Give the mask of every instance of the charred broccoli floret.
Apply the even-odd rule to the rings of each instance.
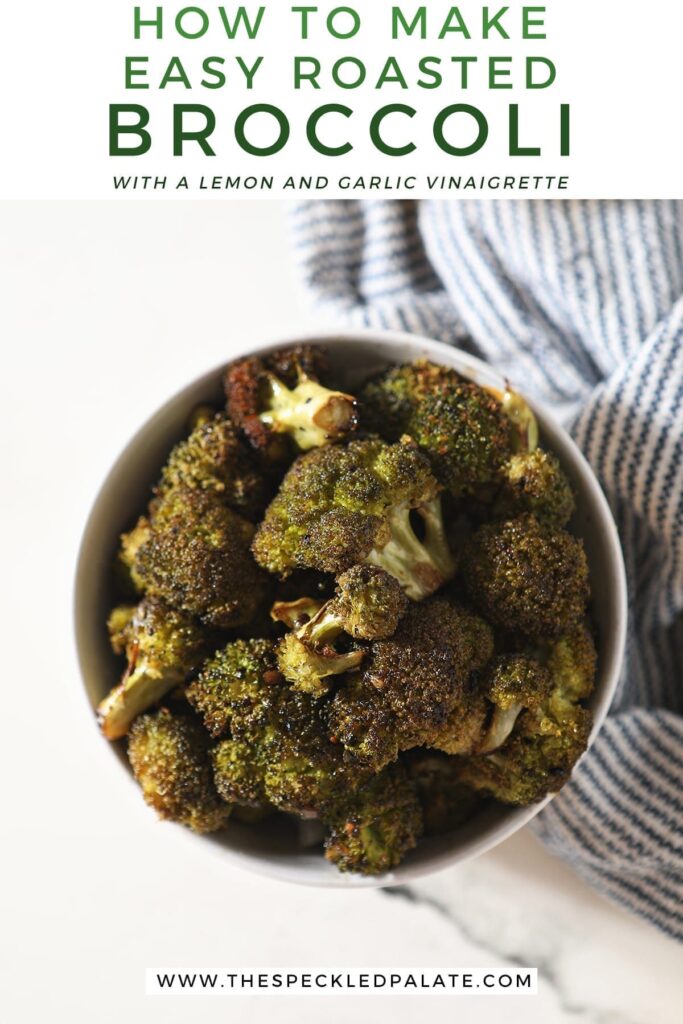
[[[267,578],[254,563],[249,548],[255,530],[251,523],[224,505],[214,492],[179,486],[169,491],[156,505],[148,538],[136,551],[134,564],[135,572],[144,584],[146,592],[159,597],[178,610],[197,617],[208,626],[228,628],[250,622],[267,596],[269,587]]]
[[[455,728],[452,719],[462,716],[462,707],[469,701],[466,688],[468,674],[483,660],[487,660],[492,650],[491,632],[481,620],[440,598],[433,598],[419,605],[412,605],[389,640],[374,642],[363,673],[338,689],[325,711],[331,733],[345,748],[348,758],[368,764],[376,771],[395,758],[399,751],[423,744],[433,745],[448,726]]]
[[[403,434],[410,435],[431,460],[436,476],[454,495],[459,496],[496,480],[500,468],[511,452],[510,422],[498,400],[487,391],[464,379],[456,371],[424,361],[392,367],[366,385],[361,395],[365,417],[372,428],[390,440],[396,440]]]
[[[141,516],[132,529],[121,536],[115,571],[117,577],[123,591],[133,594],[142,594],[145,589],[145,582],[136,567],[138,553],[143,545],[149,540],[151,533],[151,525],[147,516]]]
[[[208,747],[208,738],[200,726],[187,716],[173,715],[167,708],[138,717],[131,728],[128,741],[128,756],[136,778],[142,789],[145,801],[156,810],[159,817],[181,823],[198,832],[210,832],[223,828],[232,808],[220,799],[213,783]]]
[[[583,700],[590,696],[594,688],[597,668],[597,655],[592,635],[585,623],[580,623],[572,632],[554,642],[549,648],[547,660],[547,667],[552,676],[554,686],[571,701]]]
[[[513,730],[518,717],[524,709],[538,710],[548,698],[552,685],[551,673],[535,659],[521,655],[503,655],[496,658],[489,668],[485,682],[487,696],[494,708],[490,723],[478,747],[478,753],[490,753],[503,745]]]
[[[256,751],[250,744],[243,741],[229,739],[221,742],[210,752],[216,788],[221,798],[229,803],[239,804],[244,807],[262,807],[266,802],[264,779],[264,767]]]
[[[210,734],[217,737],[230,732],[232,745],[219,745],[214,756],[214,769],[218,790],[223,794],[235,791],[235,800],[240,803],[267,801],[279,808],[301,814],[316,813],[361,777],[360,771],[344,765],[342,748],[331,741],[320,713],[318,702],[307,694],[291,691],[277,668],[273,643],[266,640],[238,641],[229,644],[212,658],[186,692],[188,701],[202,716]],[[255,795],[247,798],[249,787]]]
[[[286,575],[297,567],[308,567],[337,574],[359,563],[375,565],[396,577],[410,598],[421,600],[453,575],[454,565],[441,518],[439,486],[424,455],[411,443],[388,444],[372,439],[316,449],[299,457],[287,473],[256,534],[252,548],[258,564],[273,573]],[[419,540],[411,522],[411,511],[423,521],[424,537]]]
[[[273,641],[259,639],[245,640],[239,639],[228,644],[216,653],[203,667],[200,673],[187,689],[186,694],[188,701],[201,716],[210,735],[216,738],[224,735],[232,728],[233,736],[240,731],[248,736],[252,719],[262,724],[264,713],[264,705],[283,681],[278,669]],[[239,721],[233,726],[235,716]]]
[[[135,718],[156,703],[175,686],[183,682],[187,674],[197,666],[205,652],[208,638],[206,631],[191,620],[157,600],[147,597],[136,607],[122,606],[113,610],[108,623],[112,645],[116,653],[125,653],[128,663],[121,681],[97,707],[98,718],[104,735],[111,740],[124,736]]]
[[[406,756],[406,766],[409,774],[414,783],[422,809],[425,831],[427,835],[442,834],[454,830],[463,824],[475,814],[481,803],[481,798],[475,791],[461,782],[459,778],[460,759],[430,750],[418,749]]]
[[[157,493],[162,495],[177,487],[211,491],[220,497],[224,504],[250,519],[257,518],[266,506],[268,495],[265,481],[250,461],[247,451],[238,437],[233,425],[226,416],[219,414],[209,418],[202,417],[187,438],[175,446],[164,467]]]
[[[527,514],[512,520],[496,523],[488,523],[479,528],[466,546],[463,556],[463,580],[470,598],[494,624],[512,631],[520,631],[530,637],[557,637],[571,629],[583,615],[589,592],[588,569],[582,543],[565,531],[542,524],[532,515]]]
[[[540,520],[552,526],[563,527],[569,520],[574,510],[574,496],[570,485],[555,456],[536,448],[533,452],[523,452],[512,456],[502,469],[503,483],[494,503],[493,512],[497,518],[512,518],[526,512],[532,513]]]
[[[592,723],[590,712],[580,706],[562,699],[554,691],[541,708],[522,712],[510,737],[503,747],[491,754],[463,759],[459,774],[463,783],[506,804],[525,805],[538,801],[549,793],[558,791],[568,779],[577,760],[586,748]]]
[[[424,745],[449,755],[468,755],[477,751],[485,734],[490,715],[491,707],[489,703],[481,692],[476,682],[470,681],[465,688],[463,695],[449,715],[444,724],[423,737]]]
[[[423,829],[421,808],[412,783],[402,765],[396,763],[373,778],[340,807],[325,817],[330,830],[325,845],[326,856],[339,870],[371,875],[380,874],[398,865],[408,851],[415,847]]]
[[[228,412],[253,448],[270,460],[278,462],[287,458],[287,450],[282,435],[289,436],[300,450],[308,450],[346,436],[356,428],[356,402],[353,396],[324,387],[318,380],[325,367],[325,356],[319,348],[300,346],[263,357],[252,357],[235,362],[228,369],[225,379]]]
[[[409,605],[409,601],[396,578],[380,568],[368,565],[357,565],[338,576],[335,597],[331,603],[330,612],[338,616],[344,631],[356,639],[372,640],[387,638],[393,634]]]
[[[407,608],[408,600],[398,581],[383,570],[365,565],[353,567],[339,577],[335,596],[319,608],[293,632],[287,634],[280,643],[278,651],[278,663],[283,675],[299,689],[322,696],[329,689],[329,676],[342,674],[358,667],[364,655],[364,649],[338,650],[334,643],[342,634],[365,640],[390,636],[395,630],[400,618]],[[302,602],[297,602],[298,607],[295,613],[304,614]]]

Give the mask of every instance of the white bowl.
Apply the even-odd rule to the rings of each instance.
[[[193,382],[169,400],[138,431],[110,471],[94,503],[81,543],[75,583],[75,625],[78,656],[89,702],[93,710],[117,680],[121,664],[111,653],[104,624],[112,603],[111,566],[120,533],[129,526],[148,499],[150,489],[171,446],[182,436],[189,413],[198,403],[222,401],[222,366]],[[180,833],[204,848],[212,846],[229,859],[251,870],[290,882],[325,887],[362,888],[400,884],[466,860],[494,847],[530,821],[546,805],[548,800],[518,810],[492,806],[453,834],[424,839],[393,872],[375,878],[343,874],[327,862],[318,849],[301,850],[295,829],[286,822],[267,821],[257,826],[230,822],[224,833],[198,837],[179,826],[168,826],[168,838]],[[624,652],[627,613],[625,573],[619,539],[608,504],[586,460],[566,432],[538,404],[530,403],[538,419],[543,444],[556,453],[576,492],[577,508],[571,529],[583,539],[590,566],[594,617],[598,629],[599,669],[597,684],[590,703],[594,716],[593,739],[604,720],[617,685]],[[282,340],[249,351],[265,352],[304,341],[324,344],[349,387],[382,365],[424,357],[452,368],[478,383],[500,387],[506,384],[491,367],[457,349],[417,336],[387,331],[358,331]],[[130,773],[122,743],[109,745],[102,739],[103,752],[108,745]],[[131,787],[131,800],[141,798]]]

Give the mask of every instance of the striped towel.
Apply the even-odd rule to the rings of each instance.
[[[617,520],[625,555],[630,591],[630,622],[626,666],[609,719],[569,784],[533,824],[544,842],[598,889],[678,939],[683,939],[683,470],[683,203],[670,201],[469,201],[455,202],[311,202],[293,210],[294,251],[309,291],[338,324],[409,330],[455,344],[487,360],[564,419],[600,480]]]

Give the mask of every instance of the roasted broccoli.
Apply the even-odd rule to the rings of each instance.
[[[213,783],[209,753],[208,738],[200,725],[187,716],[175,715],[163,708],[157,712],[145,714],[137,718],[130,731],[128,742],[128,756],[136,778],[142,789],[145,801],[154,808],[160,817],[181,823],[198,832],[212,832],[224,826],[230,814],[231,806],[221,800]]]
[[[211,752],[211,758],[216,788],[221,798],[227,802],[249,807],[262,807],[266,802],[264,779],[264,766],[255,749],[248,743],[238,740],[228,739],[219,743]]]
[[[464,716],[463,708],[470,703],[467,683],[469,674],[492,654],[491,630],[478,618],[440,598],[433,599],[411,606],[390,639],[372,643],[367,663],[362,673],[341,685],[325,709],[330,732],[345,749],[349,760],[370,765],[376,771],[396,758],[399,751],[423,744],[435,745],[447,727],[455,730],[455,718],[460,723]]]
[[[475,814],[481,803],[480,795],[459,780],[460,759],[426,749],[417,749],[406,756],[406,768],[416,788],[423,815],[425,835],[440,834],[454,830],[463,824]]]
[[[249,550],[255,527],[251,523],[225,505],[213,491],[177,486],[168,491],[155,505],[151,528],[147,539],[135,550],[134,570],[148,593],[159,597],[178,610],[197,617],[208,626],[228,628],[246,623],[253,619],[269,593],[269,581],[253,561]]]
[[[569,700],[576,701],[584,700],[592,693],[595,683],[597,664],[597,655],[592,635],[586,624],[582,622],[568,634],[560,638],[550,645],[547,657],[547,666],[553,678],[553,683]]]
[[[476,531],[463,552],[463,579],[469,597],[491,622],[510,631],[519,631],[531,637],[558,637],[572,628],[583,615],[589,595],[588,569],[582,543],[565,531],[542,524],[532,515],[527,514],[513,520],[485,524]]]
[[[374,777],[333,811],[323,816],[330,830],[325,843],[325,855],[339,870],[374,875],[387,871],[399,864],[407,852],[415,847],[423,829],[421,808],[412,782],[403,767],[398,762]]]
[[[151,533],[151,526],[148,516],[140,516],[132,529],[121,536],[119,549],[115,566],[115,575],[119,584],[119,588],[128,594],[142,594],[145,589],[145,582],[136,567],[138,553],[143,545],[149,540]]]
[[[230,508],[250,519],[255,519],[262,513],[267,503],[268,495],[266,482],[250,460],[248,452],[238,437],[234,426],[228,418],[221,414],[208,418],[202,417],[187,438],[176,445],[163,468],[157,494],[162,496],[175,487],[213,491]]]
[[[330,676],[342,674],[358,667],[364,655],[364,649],[337,650],[334,643],[343,633],[355,639],[366,640],[390,636],[395,630],[400,618],[407,608],[408,600],[398,581],[383,570],[367,565],[358,565],[341,574],[338,580],[335,597],[322,605],[293,632],[288,633],[279,644],[278,663],[283,675],[298,689],[320,695],[328,691]],[[292,614],[306,615],[303,599],[292,611],[292,604],[285,606]],[[308,608],[311,612],[316,602],[308,601]],[[281,616],[285,613],[276,606],[275,614]]]
[[[524,709],[538,710],[548,698],[552,685],[551,673],[535,659],[522,655],[501,655],[492,662],[487,671],[485,685],[487,698],[494,707],[490,723],[477,748],[477,753],[490,753],[503,745],[513,730],[517,719]]]
[[[264,706],[283,680],[278,669],[273,641],[261,639],[238,639],[227,644],[206,662],[197,678],[187,687],[186,696],[189,702],[202,717],[206,728],[212,737],[220,737],[232,729],[233,736],[240,733],[250,737],[252,718],[256,723],[257,731],[264,718]],[[235,716],[238,721],[233,725]]]
[[[590,737],[591,714],[584,706],[596,678],[596,651],[586,613],[590,585],[582,543],[564,530],[575,508],[572,490],[555,456],[539,449],[537,419],[521,395],[471,383],[454,371],[422,360],[386,370],[364,385],[360,402],[336,389],[320,346],[303,345],[233,362],[224,378],[228,412],[198,405],[188,421],[188,436],[172,448],[144,514],[121,540],[115,581],[120,601],[108,621],[112,648],[128,660],[123,679],[98,708],[103,731],[111,740],[127,734],[129,759],[147,802],[163,816],[201,832],[223,828],[229,816],[248,824],[282,813],[297,817],[310,845],[325,842],[326,857],[341,870],[371,875],[392,870],[421,836],[459,829],[490,798],[511,806],[534,802],[563,785]]]
[[[228,369],[225,379],[228,412],[253,448],[268,460],[280,463],[287,458],[286,436],[292,439],[298,449],[307,450],[346,436],[356,428],[356,402],[353,396],[324,387],[318,380],[325,367],[325,359],[321,350],[307,345],[261,357],[252,357],[235,362]]]
[[[376,565],[397,578],[410,598],[421,600],[453,575],[454,565],[441,518],[439,487],[427,460],[412,443],[387,444],[379,440],[370,439],[316,449],[299,457],[289,470],[256,533],[252,549],[258,564],[273,573],[284,575],[301,566],[338,574],[358,563]],[[422,522],[424,537],[419,539],[411,523],[411,512]]]
[[[460,780],[465,784],[504,803],[524,805],[538,801],[549,793],[559,790],[569,777],[576,762],[586,748],[592,723],[590,712],[580,706],[564,700],[554,691],[540,709],[522,711],[510,737],[502,747],[491,754],[463,759],[459,774]]]
[[[570,485],[555,455],[536,448],[533,452],[523,452],[512,456],[502,468],[503,482],[494,502],[492,511],[496,518],[512,518],[526,512],[532,513],[540,520],[552,526],[561,527],[566,525],[574,511],[574,496]]]
[[[569,634],[550,644],[540,646],[541,655],[547,653],[546,666],[542,667],[538,660],[523,656],[502,657],[492,664],[488,678],[488,692],[495,709],[488,735],[480,748],[481,755],[463,760],[459,775],[463,783],[504,803],[517,804],[532,803],[561,788],[568,778],[576,762],[587,746],[593,717],[579,702],[590,694],[595,678],[596,654],[590,632],[582,623]]]
[[[135,718],[156,703],[175,686],[183,682],[187,674],[197,666],[205,653],[210,636],[199,625],[156,599],[147,596],[137,607],[120,606],[112,611],[108,622],[112,646],[116,653],[125,653],[128,663],[121,681],[98,706],[98,717],[104,735],[111,740],[124,736]]]
[[[423,361],[390,368],[366,384],[361,394],[364,416],[370,427],[389,440],[396,440],[403,434],[410,435],[431,460],[436,476],[456,497],[496,481],[501,465],[511,453],[510,422],[501,405],[490,393],[461,377],[456,371]]]
[[[267,641],[238,641],[229,644],[212,658],[185,692],[190,703],[202,716],[207,729],[213,737],[232,735],[227,746],[219,745],[213,758],[217,786],[222,795],[234,791],[238,803],[261,802],[264,798],[278,808],[304,814],[315,813],[363,775],[360,768],[343,764],[343,749],[331,741],[316,700],[306,694],[292,691],[277,669],[274,645]]]

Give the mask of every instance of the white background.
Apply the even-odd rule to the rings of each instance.
[[[132,4],[125,0],[36,0],[4,6],[0,42],[0,93],[3,105],[0,196],[7,198],[111,198],[113,173],[169,175],[169,190],[152,193],[156,199],[187,198],[171,188],[182,172],[196,188],[201,176],[274,173],[279,184],[290,174],[328,174],[332,185],[325,195],[350,195],[333,187],[340,174],[419,175],[422,194],[427,174],[569,174],[571,186],[565,197],[683,197],[683,134],[680,130],[680,41],[683,36],[683,6],[668,0],[546,0],[547,41],[494,40],[462,42],[457,35],[438,42],[433,35],[451,4],[429,2],[430,39],[390,42],[389,20],[390,0],[354,0],[364,19],[361,35],[340,42],[315,29],[308,43],[296,42],[289,2],[269,0],[260,36],[252,42],[226,40],[216,16],[217,4],[198,4],[212,15],[210,34],[192,43],[169,34],[159,43],[150,32],[139,43],[132,42]],[[333,58],[349,54],[363,58],[376,76],[386,55],[396,55],[412,70],[419,56],[438,55],[447,62],[452,54],[506,55],[546,54],[558,65],[557,83],[548,90],[535,92],[444,89],[403,92],[397,87],[343,91],[332,89],[294,94],[290,86],[291,53],[318,55],[328,69]],[[491,125],[490,141],[478,156],[459,160],[439,153],[430,137],[433,114],[451,102],[471,102],[487,112]],[[275,158],[257,159],[240,152],[231,133],[236,114],[251,102],[276,102],[291,113],[292,135],[287,148]],[[366,140],[370,115],[380,106],[396,101],[411,102],[423,111],[413,124],[418,152],[405,158],[380,158]],[[332,101],[346,103],[357,111],[351,123],[355,153],[337,160],[315,155],[303,138],[305,119],[316,105]],[[108,159],[107,112],[111,103],[140,102],[152,110],[153,149],[146,157]],[[216,158],[190,153],[181,160],[169,154],[172,103],[203,103],[217,110]],[[151,81],[159,81],[165,58],[179,54],[186,62],[196,87],[124,91],[123,56],[149,53]],[[229,66],[229,86],[218,91],[197,88],[199,63],[210,55],[266,58],[252,92],[246,93]],[[543,143],[543,159],[508,158],[505,128],[508,102],[522,104],[522,144]],[[558,158],[558,108],[563,101],[572,104],[573,146],[571,159]],[[478,25],[482,4],[466,0],[461,8],[471,27]],[[336,116],[322,136],[335,139],[344,122]],[[231,192],[190,192],[190,198],[231,198]],[[168,25],[173,13],[189,4],[173,0],[164,6]],[[409,122],[396,121],[396,138],[406,136]],[[338,5],[332,0],[318,0],[321,12]],[[156,10],[157,2],[140,1],[144,12]],[[508,0],[514,14],[524,5],[518,0]],[[412,0],[402,5],[408,13],[419,5]],[[260,4],[247,0],[251,11]]]
[[[0,1019],[9,1023],[122,1024],[226,1021],[346,1023],[352,1015],[362,1020],[459,1021],[477,1024],[678,1024],[683,996],[680,947],[598,897],[546,853],[527,831],[477,861],[419,883],[402,897],[375,892],[311,891],[241,873],[170,825],[158,824],[97,731],[81,690],[72,644],[71,591],[75,555],[84,520],[101,479],[128,437],[169,394],[246,343],[315,327],[316,322],[295,303],[280,205],[20,204],[0,205],[0,325],[4,357],[0,401],[3,423],[3,636],[0,852]],[[357,1001],[295,997],[225,1001],[144,998],[145,966],[392,966],[505,966],[511,961],[539,966],[538,999],[462,1000],[372,997],[359,1017]]]

